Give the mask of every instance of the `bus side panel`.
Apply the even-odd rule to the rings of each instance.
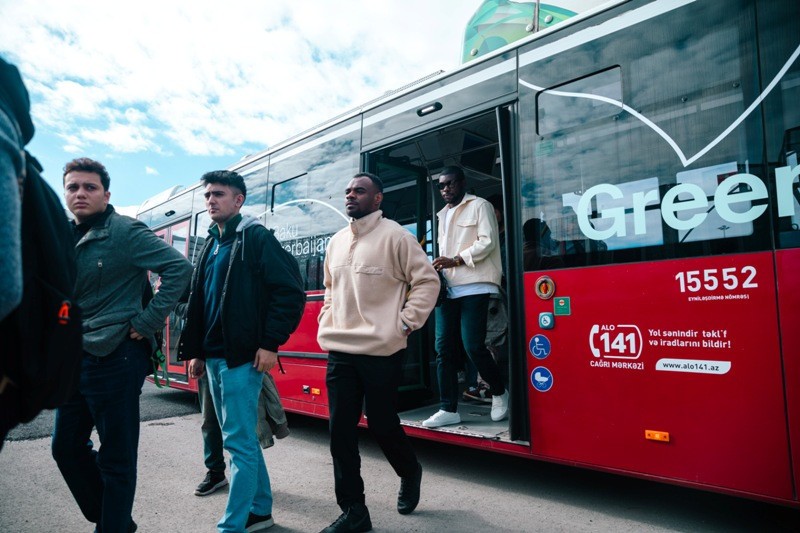
[[[317,337],[318,325],[317,318],[324,302],[320,300],[306,301],[304,312],[299,326],[286,343],[280,347],[280,352],[295,352],[319,354],[325,353],[320,348],[317,342]]]
[[[307,301],[300,324],[287,342],[280,347],[281,365],[285,373],[273,372],[277,387],[287,410],[310,415],[327,417],[327,392],[325,380],[327,361],[317,342],[318,323],[317,318],[324,301],[315,299]],[[308,295],[313,296],[316,292]]]
[[[325,383],[327,360],[301,359],[282,356],[281,361],[284,372],[272,371],[281,398],[287,410],[319,416],[321,412],[320,407],[327,407],[327,391]]]
[[[788,421],[794,473],[795,486],[800,486],[800,273],[800,249],[790,249],[776,251],[776,262],[778,297],[778,306],[780,318],[781,338],[784,367],[785,371],[788,411]]]
[[[539,273],[526,274],[527,327],[529,387],[533,454],[716,487],[789,500],[793,497],[780,357],[773,253],[758,253],[552,271],[548,273],[555,282],[555,298],[542,301],[533,291]],[[541,329],[539,317],[542,312],[554,313],[554,329]]]

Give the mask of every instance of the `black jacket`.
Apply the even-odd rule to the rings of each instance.
[[[304,310],[305,297],[298,265],[295,259],[283,249],[272,233],[253,218],[245,216],[238,227],[222,292],[221,312],[226,362],[231,367],[253,362],[258,348],[276,352],[298,326]],[[203,306],[204,266],[211,249],[217,241],[210,237],[206,242],[192,277],[190,294],[186,311],[186,322],[178,343],[178,360],[185,361],[194,358],[203,358],[202,345],[205,335]]]

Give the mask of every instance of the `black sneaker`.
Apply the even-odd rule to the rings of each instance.
[[[476,387],[470,386],[463,392],[462,396],[465,400],[472,401],[476,401],[484,403],[492,403],[492,394],[488,388],[482,384]]]
[[[410,477],[405,477],[401,478],[401,485],[397,502],[397,509],[400,514],[410,514],[418,505],[420,497],[420,491],[422,472],[422,467],[418,464],[417,473]]]
[[[369,513],[367,507],[363,504],[355,504],[350,507],[343,513],[329,526],[323,529],[320,533],[359,533],[371,531],[372,527]]]
[[[223,487],[229,484],[224,472],[217,472],[209,470],[204,479],[198,486],[194,492],[195,495],[200,496],[204,496],[210,494]]]
[[[246,525],[246,532],[249,533],[265,530],[274,525],[274,521],[271,514],[265,515],[257,515],[251,512],[248,517]]]

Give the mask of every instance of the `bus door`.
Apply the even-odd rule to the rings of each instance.
[[[425,216],[428,199],[426,184],[427,180],[426,169],[401,158],[397,159],[381,154],[369,158],[367,165],[370,171],[380,176],[384,184],[384,197],[381,208],[385,217],[395,221],[415,236],[430,258],[433,250],[432,234],[430,224]],[[408,346],[402,366],[403,375],[400,386],[399,408],[403,410],[427,400],[430,396],[428,385],[430,377],[428,355],[431,343],[432,330],[426,326],[415,332],[408,338]]]
[[[776,252],[777,297],[781,334],[781,344],[785,374],[786,395],[795,487],[800,487],[800,348],[800,274],[800,150],[800,39],[794,22],[800,19],[800,5],[796,3],[780,3],[764,1],[757,3],[760,44],[759,48],[762,77],[762,87],[767,88],[781,70],[786,70],[779,82],[764,100],[763,108],[769,178],[774,187],[771,196],[776,200],[773,205]]]
[[[458,165],[464,169],[467,181],[467,192],[486,199],[495,197],[504,220],[513,220],[515,204],[503,200],[514,188],[507,175],[511,169],[507,138],[511,109],[502,107],[452,123],[367,153],[365,167],[381,177],[385,182],[384,215],[397,221],[418,237],[431,260],[438,254],[436,213],[445,206],[437,186],[439,172],[447,165]],[[513,427],[527,427],[526,400],[521,396],[527,393],[526,389],[515,385],[515,380],[524,373],[517,370],[524,364],[524,357],[519,357],[521,350],[510,349],[514,344],[514,328],[506,326],[505,340],[497,351],[497,358],[512,393],[511,426],[508,420],[493,423],[488,415],[492,404],[460,401],[461,424],[443,428],[450,434],[457,433],[495,440],[527,440],[524,433]],[[405,393],[406,401],[401,419],[408,426],[421,427],[421,422],[438,410],[439,400],[436,365],[434,312],[419,335],[411,338],[405,386],[421,390],[412,396]],[[519,285],[512,281],[519,269],[504,258],[503,262],[507,267],[504,290]],[[520,305],[512,291],[508,291],[507,310]],[[513,230],[498,237],[503,240],[502,250],[511,250],[505,243],[515,234]],[[507,312],[508,316],[520,317],[517,313]],[[521,345],[521,336],[517,336],[517,343]]]
[[[522,48],[519,55],[521,175],[528,361],[533,454],[551,459],[783,499],[793,498],[778,320],[776,283],[762,115],[753,111],[781,67],[759,71],[755,2],[737,1],[721,3],[710,1],[679,5],[631,2],[607,11],[591,28],[571,27],[558,47],[544,40]],[[796,17],[778,17],[794,43],[779,62],[784,65],[797,45]],[[790,92],[783,96],[797,111],[796,66]],[[797,259],[788,277],[797,280]],[[771,30],[764,43],[780,39]]]
[[[167,318],[164,329],[164,354],[166,358],[166,370],[170,375],[170,379],[176,379],[181,382],[187,382],[187,362],[177,361],[177,344],[183,325],[183,318],[177,315],[173,310]],[[185,257],[189,258],[189,218],[155,232],[155,234],[161,238]],[[157,290],[161,278],[152,279],[153,275],[151,272],[151,282]]]

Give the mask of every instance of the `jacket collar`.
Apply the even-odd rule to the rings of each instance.
[[[352,234],[356,236],[363,236],[365,235],[374,229],[379,225],[382,218],[382,211],[380,209],[376,211],[358,219],[350,219],[350,229]]]
[[[224,230],[221,236],[218,225],[213,222],[209,228],[209,234],[217,240],[227,240],[233,237],[236,233],[238,224],[242,219],[242,215],[238,213],[227,221],[224,225]]]
[[[115,215],[115,211],[112,205],[108,204],[106,210],[93,216],[87,221],[81,224],[77,224],[72,220],[74,231],[83,234],[75,245],[78,246],[89,241],[108,237],[110,233],[111,218]]]
[[[466,193],[460,202],[454,209],[458,210],[467,203],[472,201],[478,198],[472,194]],[[447,212],[449,208],[447,204],[436,214],[439,219],[443,218]]]

